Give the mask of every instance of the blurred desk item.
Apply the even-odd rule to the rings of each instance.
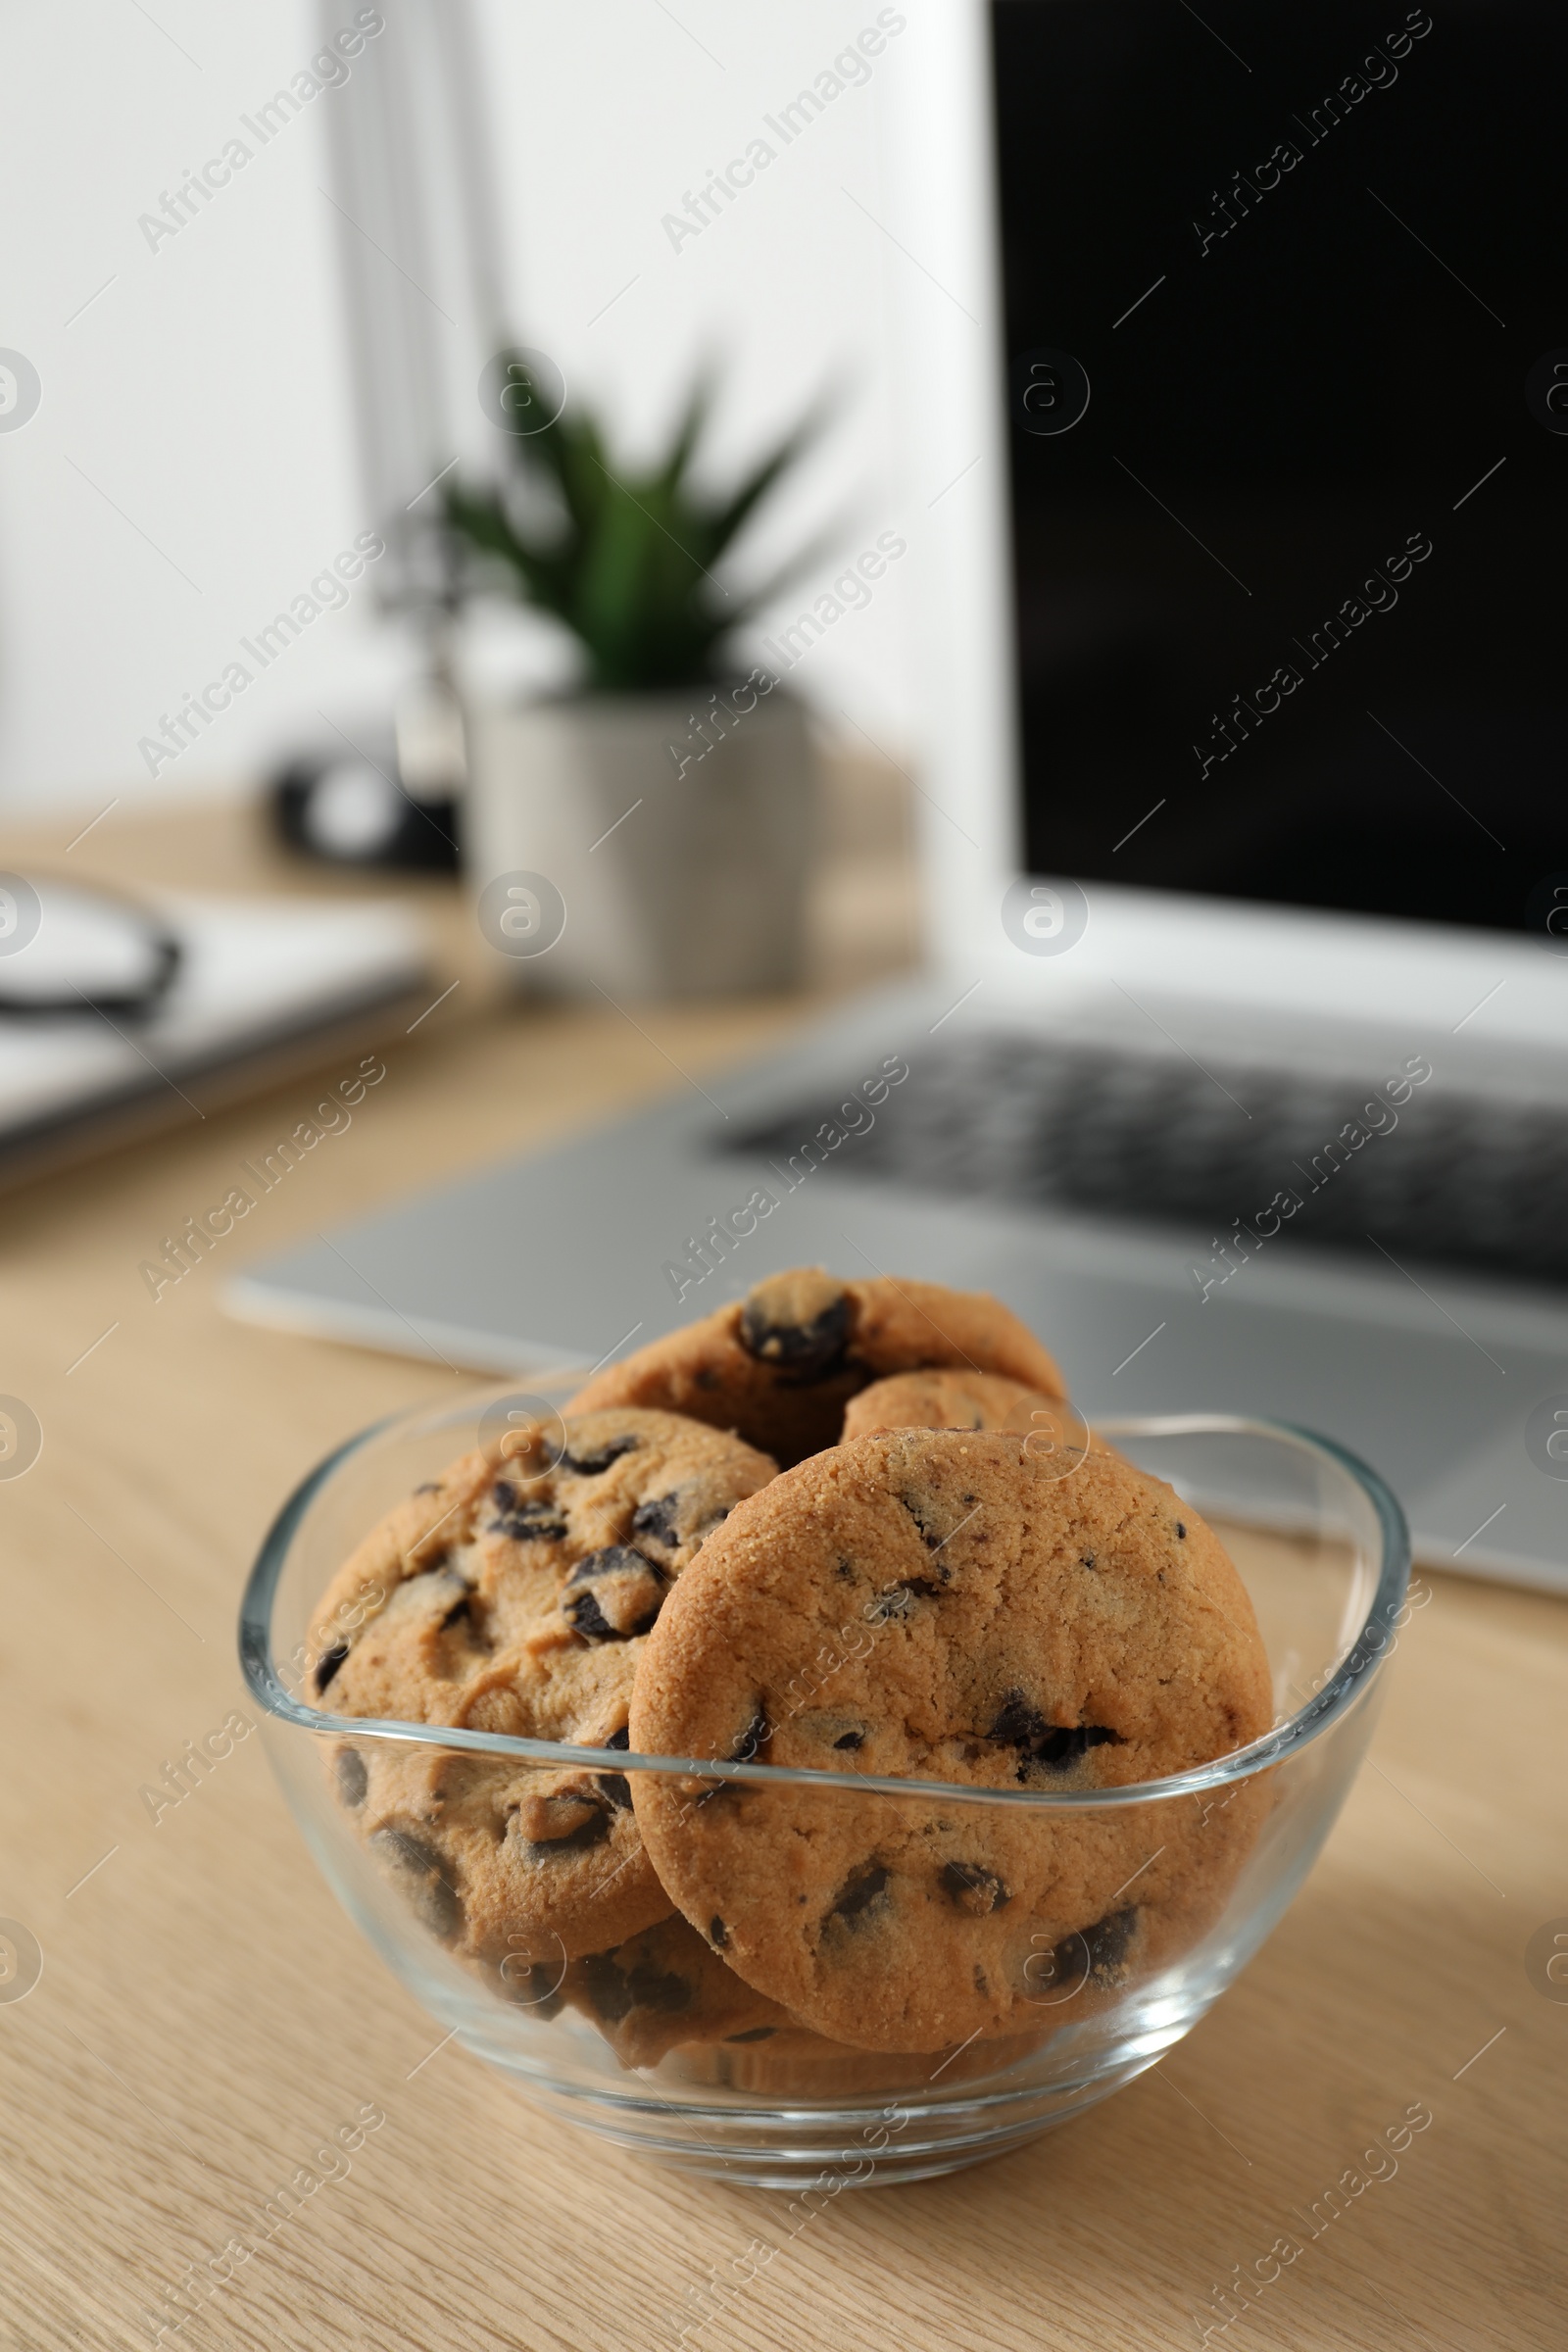
[[[141,960],[155,959],[148,975],[115,972],[135,943],[128,920],[120,936],[101,943],[89,913],[131,915],[136,902],[60,887],[55,875],[38,875],[38,888],[12,875],[13,891],[28,896],[36,927],[0,968],[0,1185],[8,1185],[189,1115],[193,1087],[213,1102],[263,1089],[283,1074],[373,1042],[429,999],[423,939],[417,920],[402,906],[320,906],[290,900],[249,901],[160,893],[146,897]],[[100,967],[112,973],[107,989],[97,984]]]
[[[273,826],[281,843],[326,864],[353,868],[455,872],[459,869],[460,799],[450,775],[419,791],[399,754],[398,740],[377,740],[369,751],[346,744],[294,752],[271,780],[270,794]]]
[[[81,837],[79,812],[47,825],[8,826],[0,834],[0,869],[24,870],[29,861],[105,888],[330,901],[337,906],[397,903],[418,913],[438,985],[462,976],[465,1016],[477,1000],[491,1005],[515,977],[484,945],[461,887],[445,873],[367,871],[293,855],[279,839],[268,808],[253,802],[202,800],[108,813]],[[818,859],[811,886],[808,986],[812,996],[863,986],[906,969],[917,960],[920,921],[912,790],[905,771],[878,755],[825,748],[819,754]]]
[[[0,1018],[0,1191],[167,1126],[206,1119],[215,1108],[418,1030],[439,1005],[441,1031],[503,1011],[514,974],[483,942],[461,885],[445,873],[329,869],[280,845],[268,808],[252,802],[199,802],[105,815],[82,836],[76,816],[0,836],[0,874],[54,873],[84,891],[145,898],[153,913],[178,911],[182,955],[153,1017]],[[809,900],[808,1004],[906,968],[916,956],[919,917],[910,796],[905,774],[886,760],[837,753],[821,759],[821,851]],[[735,1010],[726,1004],[715,1026],[727,1031]],[[0,956],[0,985],[15,976]]]
[[[454,1383],[442,1368],[253,1329],[219,1311],[220,1265],[203,1262],[153,1300],[137,1262],[311,1104],[297,1081],[11,1196],[0,1231],[5,1390],[38,1417],[41,1456],[0,1480],[7,1601],[0,1650],[0,1909],[42,1952],[35,1985],[0,1960],[6,2340],[29,2347],[415,2345],[422,2352],[614,2352],[694,2342],[700,2352],[1183,2352],[1236,2312],[1233,2339],[1326,2352],[1542,2352],[1560,2343],[1563,2002],[1539,1948],[1541,1930],[1567,1931],[1562,1790],[1568,1784],[1568,1605],[1453,1575],[1417,1581],[1371,1756],[1316,1873],[1255,1963],[1188,2042],[1083,2121],[972,2174],[871,2195],[838,2194],[831,2150],[809,2200],[714,2187],[577,2139],[439,2035],[337,1908],[301,1844],[245,1710],[232,1631],[242,1579],[280,1500],[333,1443]],[[502,1152],[559,1136],[777,1042],[823,999],[637,1008],[500,1006],[486,1001],[467,909],[450,885],[413,881],[451,997],[384,1054],[386,1080],[258,1206],[223,1253],[277,1248]],[[301,881],[242,810],[182,810],[93,832],[103,873],[182,888],[345,891],[342,876]],[[823,890],[818,971],[824,988],[874,976],[912,936],[896,858],[878,864],[870,791],[901,807],[888,779],[849,800],[864,832]],[[1396,2157],[1362,2160],[1420,2101],[1435,2119]],[[317,2158],[369,2112],[385,2118],[344,2156]]]

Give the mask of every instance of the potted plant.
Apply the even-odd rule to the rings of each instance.
[[[808,416],[738,484],[717,495],[693,479],[710,411],[709,386],[699,383],[661,461],[638,468],[612,458],[595,416],[555,403],[551,421],[510,440],[511,459],[492,487],[449,489],[445,515],[475,569],[565,625],[581,650],[582,678],[575,692],[472,714],[466,852],[480,896],[507,875],[545,876],[557,919],[530,937],[552,941],[538,975],[558,987],[596,983],[616,996],[687,995],[787,986],[800,976],[812,815],[813,760],[804,709],[763,667],[739,675],[725,648],[808,555],[747,594],[716,576],[742,530],[816,433],[821,416]],[[507,361],[502,415],[541,416],[551,404],[537,354]]]

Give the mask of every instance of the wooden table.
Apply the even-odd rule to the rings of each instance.
[[[234,1657],[235,1603],[259,1537],[283,1494],[328,1446],[438,1385],[432,1367],[240,1327],[218,1311],[213,1261],[155,1304],[137,1281],[137,1262],[309,1099],[303,1082],[11,1197],[0,1211],[0,1385],[38,1414],[44,1451],[26,1477],[0,1483],[6,1608],[0,1631],[0,1912],[37,1938],[43,1972],[26,1997],[0,2000],[0,2342],[29,2352],[152,2342],[143,2314],[212,2256],[367,2102],[386,2117],[351,2161],[165,2345],[641,2348],[668,2340],[659,2316],[782,2223],[777,2199],[669,2175],[572,2135],[455,2048],[380,1966],[318,1879],[252,1738],[157,1822],[141,1790],[245,1701]],[[1436,1574],[1401,1642],[1373,1756],[1307,1888],[1235,1989],[1160,2067],[1060,2132],[966,2176],[837,2200],[697,2340],[699,2346],[1134,2352],[1213,2342],[1275,2347],[1552,2347],[1564,2342],[1564,2082],[1568,2012],[1526,1975],[1526,1940],[1568,1909],[1568,1606]],[[234,1244],[258,1251],[661,1090],[779,1036],[818,1000],[612,1012],[508,1010],[474,985],[387,1053],[388,1080]],[[240,818],[184,814],[98,828],[73,861],[107,872],[257,888],[284,872]],[[1421,2100],[1435,2122],[1225,2332],[1211,2291],[1266,2253],[1385,2127]],[[868,862],[856,881],[849,820],[817,968],[840,981],[907,946],[907,892]],[[442,886],[419,886],[457,954],[465,921]]]

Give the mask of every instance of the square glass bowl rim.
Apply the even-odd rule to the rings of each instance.
[[[295,1537],[313,1503],[346,1462],[382,1434],[422,1417],[418,1409],[371,1424],[326,1456],[289,1496],[265,1538],[243,1594],[238,1628],[240,1663],[251,1695],[270,1717],[310,1733],[465,1751],[547,1766],[584,1766],[627,1776],[638,1773],[778,1788],[793,1787],[1043,1811],[1105,1810],[1160,1802],[1248,1779],[1322,1737],[1362,1698],[1392,1645],[1411,1568],[1408,1528],[1400,1504],[1378,1473],[1335,1440],[1286,1421],[1217,1412],[1098,1420],[1096,1429],[1110,1437],[1251,1436],[1283,1443],[1325,1459],[1359,1488],[1372,1507],[1382,1544],[1370,1608],[1335,1670],[1298,1712],[1248,1745],[1179,1774],[1116,1788],[1071,1790],[1000,1789],[943,1781],[627,1752],[425,1723],[339,1716],[315,1709],[290,1695],[276,1672],[271,1638],[274,1601]]]

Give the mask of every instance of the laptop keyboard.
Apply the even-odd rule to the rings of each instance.
[[[774,1160],[782,1174],[806,1157],[847,1176],[894,1182],[940,1195],[1201,1223],[1223,1243],[1241,1221],[1342,1247],[1373,1237],[1388,1252],[1558,1283],[1568,1282],[1568,1112],[1414,1087],[1403,1104],[1389,1103],[1381,1086],[1292,1075],[1273,1067],[1202,1069],[1189,1061],[1062,1045],[1003,1033],[971,1032],[932,1043],[873,1112],[848,1095],[843,1115],[832,1096],[724,1140],[725,1147]],[[827,1127],[845,1139],[806,1153],[807,1143]]]

